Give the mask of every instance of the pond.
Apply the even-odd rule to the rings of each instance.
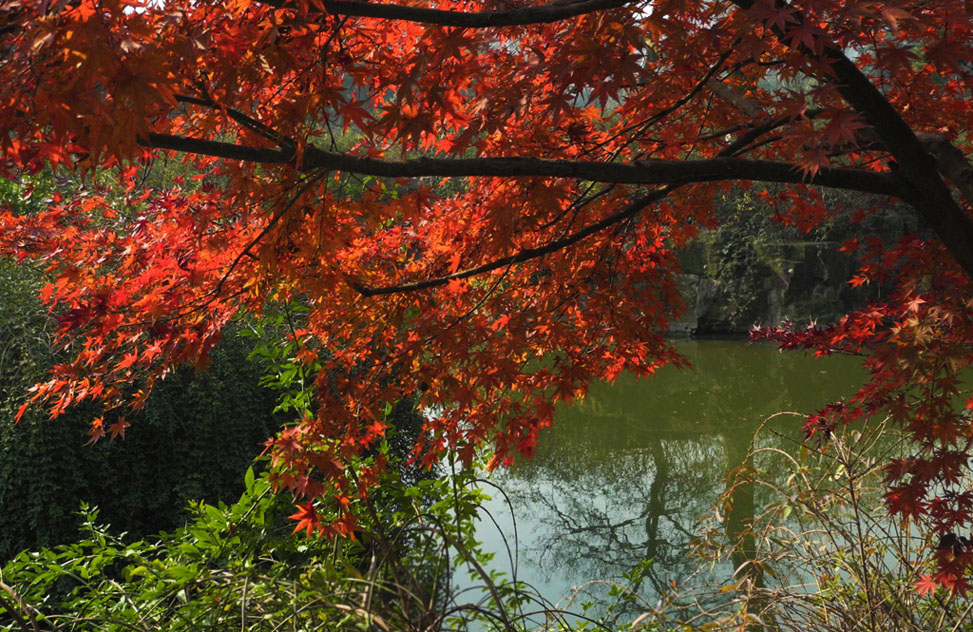
[[[486,549],[497,553],[491,567],[532,586],[546,601],[566,605],[566,597],[587,584],[594,601],[602,585],[597,580],[615,580],[646,558],[653,563],[640,589],[645,599],[700,572],[698,560],[688,554],[701,518],[712,513],[730,471],[743,464],[756,432],[771,415],[785,411],[808,414],[849,393],[865,379],[858,360],[850,357],[817,358],[801,352],[780,353],[771,345],[748,345],[742,341],[704,340],[679,342],[678,349],[692,362],[694,370],[664,369],[647,382],[622,375],[614,384],[595,384],[582,404],[559,410],[556,424],[540,438],[537,455],[491,477],[509,500],[488,485],[483,488],[492,496],[476,532]],[[761,432],[761,441],[774,441],[791,450],[803,439],[801,417],[785,414],[767,422],[774,432]],[[754,514],[753,494],[735,501],[733,521]],[[704,569],[711,581],[729,577],[734,569],[727,566]]]

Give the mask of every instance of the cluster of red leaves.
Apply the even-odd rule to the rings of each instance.
[[[862,355],[870,378],[849,400],[828,405],[807,419],[805,429],[809,438],[819,431],[826,436],[839,425],[863,421],[877,415],[888,416],[908,433],[915,451],[910,457],[892,459],[886,468],[886,502],[893,516],[922,523],[939,541],[935,553],[939,570],[934,576],[924,576],[917,589],[927,593],[939,585],[964,593],[969,587],[968,569],[973,563],[973,491],[969,486],[971,450],[973,446],[973,398],[970,394],[970,366],[973,361],[973,283],[936,247],[912,235],[886,250],[877,242],[863,254],[864,262],[855,283],[878,283],[894,289],[887,298],[848,315],[832,326],[795,329],[789,326],[754,330],[753,338],[774,340],[785,349],[809,349],[820,355],[844,353]]]
[[[52,280],[40,293],[58,320],[57,341],[73,344],[74,360],[55,366],[50,381],[35,386],[31,401],[47,401],[55,417],[68,406],[88,399],[104,401],[111,406],[142,405],[154,382],[180,363],[195,362],[201,369],[226,322],[237,308],[232,294],[245,292],[242,286],[250,279],[231,267],[235,246],[247,238],[245,223],[218,226],[212,190],[200,189],[188,196],[176,192],[134,195],[134,183],[129,180],[110,192],[93,188],[78,191],[69,200],[57,195],[41,215],[0,215],[0,247],[22,258],[34,257],[43,261]],[[215,291],[215,286],[223,280],[231,292]],[[92,435],[103,434],[99,422],[92,426]]]
[[[295,516],[300,530],[345,533],[353,528],[348,499],[368,492],[383,462],[349,473],[384,434],[384,406],[419,390],[428,421],[415,455],[432,462],[447,447],[469,462],[479,447],[492,443],[499,463],[532,451],[558,404],[583,396],[589,382],[631,371],[643,376],[678,358],[662,334],[678,309],[676,249],[713,222],[714,180],[763,176],[783,182],[819,179],[852,189],[922,199],[887,175],[891,155],[834,77],[834,51],[848,51],[905,124],[968,149],[973,118],[971,9],[962,0],[906,1],[584,0],[542,6],[490,0],[434,0],[393,5],[316,0],[0,0],[0,145],[3,172],[14,177],[54,164],[84,176],[121,168],[123,194],[91,185],[37,215],[0,214],[0,253],[43,260],[52,278],[43,296],[60,322],[59,336],[78,353],[33,393],[56,414],[75,402],[96,397],[110,406],[137,405],[177,362],[203,362],[226,322],[240,312],[259,317],[267,304],[300,302],[309,312],[297,332],[298,361],[317,369],[315,413],[281,434],[270,446],[280,484],[311,502],[331,498],[341,517],[327,525],[307,502]],[[816,428],[889,410],[922,446],[915,460],[890,467],[890,507],[900,515],[928,517],[944,539],[966,524],[967,493],[938,494],[966,469],[967,414],[948,405],[958,387],[955,374],[969,361],[969,286],[938,248],[913,241],[870,255],[857,282],[886,282],[895,288],[886,301],[824,329],[770,333],[786,346],[865,353],[874,379],[852,400],[813,419]],[[779,214],[807,229],[829,215],[819,198],[799,187]],[[158,179],[167,150],[184,151],[183,168],[199,174],[193,181],[143,185],[136,178]],[[972,558],[962,538],[941,549],[944,572],[961,578]]]

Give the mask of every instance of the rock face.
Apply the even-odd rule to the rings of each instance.
[[[819,193],[830,214],[813,226],[800,227],[787,220],[787,200],[779,201],[776,188],[755,187],[736,190],[714,198],[715,227],[703,231],[684,249],[679,254],[681,295],[686,309],[680,321],[671,326],[671,335],[744,334],[755,325],[772,326],[787,320],[799,325],[811,322],[827,323],[882,296],[880,284],[853,288],[848,282],[858,269],[858,258],[842,250],[843,243],[892,245],[909,233],[922,236],[928,229],[905,207],[867,196],[830,191]]]
[[[670,333],[677,336],[703,334],[744,334],[755,325],[775,325],[787,320],[798,323],[813,321],[830,322],[850,310],[860,306],[876,294],[875,290],[854,289],[848,283],[856,268],[856,261],[841,251],[839,242],[788,241],[737,243],[730,246],[702,238],[683,251],[680,258],[682,273],[679,278],[683,300],[687,308],[681,320],[672,326]]]

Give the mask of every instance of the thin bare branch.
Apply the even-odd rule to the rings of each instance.
[[[375,288],[369,287],[353,279],[348,282],[364,296],[384,295],[409,292],[441,286],[453,281],[487,273],[500,268],[536,259],[571,246],[604,229],[635,216],[649,205],[664,198],[677,187],[673,186],[662,189],[640,197],[613,214],[599,221],[589,225],[561,239],[555,240],[541,247],[524,249],[513,255],[499,258],[485,264],[440,277],[413,282]]]
[[[296,145],[294,141],[260,121],[234,108],[223,106],[215,101],[208,97],[197,97],[189,95],[175,95],[178,102],[224,111],[228,117],[245,128],[283,147],[293,149]]]

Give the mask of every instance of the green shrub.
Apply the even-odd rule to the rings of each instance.
[[[155,389],[144,410],[127,416],[131,424],[124,438],[85,446],[89,421],[100,413],[92,405],[80,405],[51,421],[42,409],[29,409],[19,424],[13,422],[30,385],[45,379],[58,354],[50,346],[51,321],[35,296],[40,276],[28,267],[6,261],[0,264],[0,378],[0,559],[6,559],[20,550],[69,542],[77,535],[78,518],[75,514],[81,499],[99,507],[101,518],[118,530],[140,537],[180,525],[186,517],[185,508],[189,500],[225,501],[240,495],[239,476],[262,449],[262,443],[279,429],[283,417],[273,414],[277,394],[258,385],[263,368],[248,359],[250,342],[231,330],[213,354],[209,370],[196,374],[191,368],[174,372]]]
[[[357,501],[362,529],[354,539],[334,540],[293,535],[287,513],[293,510],[285,497],[273,494],[267,477],[247,471],[243,496],[232,506],[195,503],[192,523],[152,540],[125,541],[96,525],[97,511],[86,511],[79,542],[33,552],[23,552],[0,569],[0,630],[40,630],[59,629],[111,631],[202,630],[381,630],[412,631],[466,627],[464,615],[478,616],[480,607],[457,605],[450,600],[452,570],[467,563],[475,571],[486,558],[473,539],[473,520],[482,498],[469,471],[407,487],[396,474],[388,474],[370,501]],[[504,602],[485,606],[512,630],[516,628],[516,590],[487,578],[494,594]]]

